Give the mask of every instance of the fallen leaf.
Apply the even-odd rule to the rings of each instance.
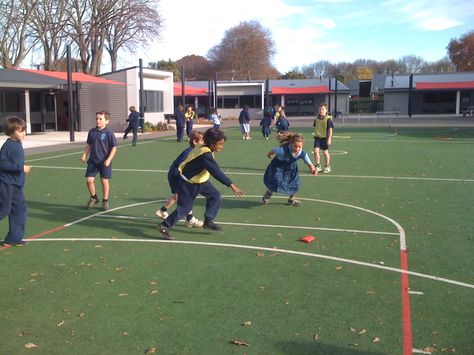
[[[363,329],[359,331],[358,334],[361,335],[365,334],[367,331],[366,329]]]
[[[456,352],[456,349],[452,347],[447,347],[449,348],[442,348],[441,351],[444,352]]]
[[[422,349],[422,350],[426,352],[431,352],[429,353],[434,352],[438,350],[434,347],[426,347]]]
[[[102,245],[95,245],[95,248],[102,248]]]
[[[148,283],[150,286],[156,285],[159,283],[157,281],[153,280]]]
[[[249,346],[251,345],[243,341],[236,339],[234,340],[232,340],[231,343],[238,346]]]
[[[121,294],[120,292],[118,296],[121,297],[128,296],[128,293],[126,292],[122,292]]]
[[[66,321],[62,320],[55,326],[59,327],[63,326],[65,322]]]
[[[149,294],[152,295],[157,294],[160,292],[157,290],[152,290]]]
[[[265,256],[263,252],[258,252],[256,255],[259,257],[261,257]]]
[[[336,270],[340,270],[344,267],[340,266],[336,266],[335,268]]]
[[[157,352],[157,349],[154,347],[153,347],[149,349],[145,352],[146,355],[153,354]]]
[[[315,340],[319,340],[319,335],[318,334],[314,334],[313,339]]]
[[[352,332],[356,332],[356,329],[352,327],[350,327],[350,329]]]
[[[27,343],[23,346],[25,346],[25,348],[30,349],[38,348],[38,345],[37,345],[33,343]]]
[[[242,325],[246,327],[250,327],[252,324],[253,323],[249,320],[250,321],[245,321]]]
[[[78,315],[81,319],[85,317],[85,313],[83,312],[82,312],[79,314]]]
[[[381,339],[379,337],[375,337],[372,339],[372,343],[376,343],[380,342]]]
[[[28,276],[33,277],[35,277],[39,275],[38,273],[32,273]]]

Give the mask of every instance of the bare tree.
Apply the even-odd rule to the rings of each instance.
[[[449,43],[447,47],[449,57],[451,61],[455,66],[458,71],[474,71],[474,31],[470,31],[459,38],[461,39],[452,39]]]
[[[137,47],[144,47],[152,40],[160,37],[162,25],[162,21],[157,9],[159,0],[123,0],[117,2],[113,15],[107,27],[105,47],[110,56],[111,62],[111,70],[115,71],[117,67],[117,62],[119,50],[124,48],[133,53]]]
[[[455,72],[456,68],[454,64],[450,61],[448,57],[447,56],[437,61],[427,63],[423,68],[422,72],[426,74],[431,73],[444,73]]]
[[[406,75],[413,73],[421,73],[422,69],[426,64],[426,60],[425,62],[422,57],[418,57],[413,55],[403,56],[399,61],[399,74]]]
[[[66,21],[66,2],[59,0],[41,0],[33,10],[30,26],[34,32],[34,35],[42,46],[44,63],[43,64],[45,70],[59,70],[61,62],[65,58],[67,40],[65,31]]]
[[[31,50],[33,49],[36,42],[31,33],[31,29],[28,25],[32,12],[36,5],[37,0],[2,0],[0,3],[0,60],[2,65],[6,67],[14,66],[15,67],[19,66]]]
[[[264,28],[257,21],[242,22],[238,25],[226,31],[221,43],[210,49],[207,56],[213,70],[220,73],[220,80],[225,79],[231,80],[236,79],[244,80],[272,78],[278,73],[271,63],[271,59],[275,53],[274,44],[270,31]]]
[[[326,77],[328,73],[328,69],[330,65],[330,62],[326,60],[322,60],[302,67],[302,71],[304,75],[308,78],[316,79],[320,79]]]

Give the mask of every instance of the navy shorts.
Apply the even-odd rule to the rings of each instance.
[[[172,194],[176,194],[178,193],[179,185],[182,179],[179,174],[175,172],[173,173],[168,172],[168,181],[170,188]]]
[[[314,148],[319,148],[323,150],[328,150],[329,148],[328,144],[327,143],[327,138],[314,138]]]
[[[92,162],[88,162],[87,164],[87,168],[86,172],[85,177],[95,177],[98,171],[99,173],[101,178],[106,179],[111,179],[112,173],[112,169],[111,165],[107,167],[102,164],[104,163],[98,164]]]

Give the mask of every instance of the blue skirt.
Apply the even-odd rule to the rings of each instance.
[[[300,178],[298,172],[298,168],[296,160],[290,161],[282,161],[274,157],[266,169],[264,176],[264,183],[267,188],[272,191],[288,195],[293,195],[299,191],[301,184]]]

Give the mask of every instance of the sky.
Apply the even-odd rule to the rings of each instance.
[[[223,40],[226,31],[238,25],[242,22],[255,20],[270,31],[275,44],[276,53],[272,61],[275,67],[282,73],[326,59],[332,63],[353,61],[361,58],[377,60],[399,59],[406,55],[419,56],[430,62],[439,60],[447,54],[447,46],[450,40],[474,30],[474,0],[310,0],[240,0],[234,1],[196,0],[160,0],[159,9],[163,22],[161,37],[151,43],[145,48],[136,51],[135,57],[127,55],[118,63],[120,68],[138,64],[138,58],[142,59],[145,66],[150,62],[170,59],[175,61],[187,55],[200,55],[205,57],[208,51]]]

